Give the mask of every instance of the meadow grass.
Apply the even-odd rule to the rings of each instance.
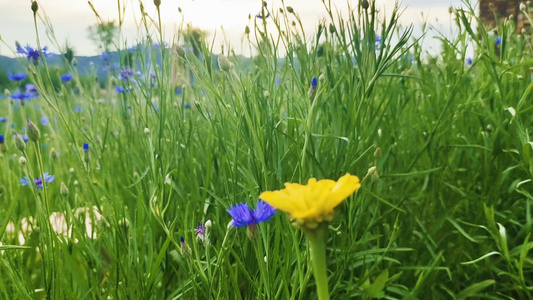
[[[262,19],[252,19],[250,45],[258,53],[250,61],[238,56],[227,45],[224,57],[214,58],[212,44],[204,39],[192,46],[182,26],[171,44],[166,48],[159,17],[145,15],[138,21],[144,36],[152,36],[130,52],[121,36],[114,42],[122,66],[108,70],[104,79],[93,74],[79,75],[75,61],[60,67],[48,66],[44,58],[26,65],[29,77],[41,96],[30,100],[0,99],[0,116],[8,120],[0,125],[6,151],[0,155],[0,250],[0,299],[46,298],[55,299],[313,299],[317,297],[307,241],[281,210],[268,221],[258,225],[255,236],[249,239],[246,229],[230,226],[229,206],[245,201],[254,207],[260,192],[281,189],[286,181],[304,183],[310,178],[335,180],[348,172],[360,176],[362,188],[338,207],[327,234],[327,272],[331,299],[463,299],[471,297],[487,299],[533,299],[533,259],[531,255],[533,148],[530,132],[533,127],[533,49],[530,30],[517,34],[514,23],[504,20],[496,31],[481,26],[472,7],[450,11],[459,29],[450,37],[441,36],[442,48],[438,55],[426,54],[422,41],[411,37],[412,28],[398,26],[398,7],[385,18],[370,1],[369,8],[357,4],[352,13],[339,16],[326,0],[324,8],[329,14],[311,37],[304,34],[298,12],[284,5],[277,11],[263,6]],[[26,120],[31,120],[40,131],[38,140],[16,145],[12,135],[25,133]],[[39,189],[32,182],[47,172],[56,178]],[[207,234],[199,240],[194,228],[205,223]],[[65,72],[73,75],[73,81],[62,83],[58,77]],[[476,51],[471,63],[467,56],[469,44]],[[24,186],[18,181],[26,175],[31,184]],[[119,75],[125,67],[139,74],[127,74]],[[268,31],[267,23],[275,24],[276,34]],[[316,89],[310,87],[313,77],[319,78]],[[45,18],[44,25],[53,33],[51,23]],[[130,92],[117,93],[117,85]],[[41,36],[37,47],[45,46]]]

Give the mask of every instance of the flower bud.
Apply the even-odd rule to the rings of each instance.
[[[24,166],[25,164],[26,166],[27,161],[25,157],[24,156],[20,156],[19,160],[19,164]]]
[[[4,185],[0,185],[0,195],[4,195],[6,192],[6,187]]]
[[[232,219],[227,225],[227,230],[230,230],[234,228],[234,222]]]
[[[5,139],[4,135],[0,134],[0,152],[5,153],[7,152],[7,146],[5,144]]]
[[[57,160],[59,157],[59,153],[56,149],[52,147],[50,151],[50,159],[53,161]]]
[[[34,14],[38,11],[38,5],[37,1],[32,1],[31,7],[31,11],[32,10]]]
[[[144,131],[145,134],[150,134],[150,129],[149,128],[145,128]]]
[[[204,226],[206,227],[204,228],[210,228],[212,225],[212,221],[210,220],[208,220],[206,221]]]
[[[69,193],[69,192],[68,188],[64,182],[61,182],[60,189],[60,194],[64,197],[68,197]]]
[[[157,8],[158,7],[161,5],[161,0],[154,0],[154,4]]]
[[[40,135],[40,131],[34,123],[29,120],[27,120],[27,133],[29,140],[33,142],[37,142],[40,138],[41,134]]]
[[[382,148],[378,147],[375,149],[374,156],[377,159],[381,158],[381,149]]]
[[[90,158],[89,148],[89,144],[88,143],[84,143],[83,145],[84,155],[84,160],[87,164],[89,162]]]
[[[329,32],[332,34],[336,32],[336,29],[334,24],[332,23],[330,23],[329,26]]]
[[[183,57],[185,57],[185,51],[183,47],[179,45],[177,45],[176,48],[175,48],[178,55],[178,56]]]
[[[25,152],[26,148],[26,144],[24,140],[23,140],[21,136],[15,133],[15,145],[18,150],[22,152]]]
[[[361,0],[361,7],[366,10],[367,9],[369,8],[369,2],[367,0],[363,0],[362,2]]]
[[[294,11],[292,7],[291,6],[287,6],[286,8],[287,12],[292,13],[294,13]]]
[[[191,250],[190,248],[185,241],[185,240],[183,236],[180,237],[181,245],[181,254],[186,257],[190,257],[191,255]]]
[[[221,55],[218,56],[218,64],[221,70],[228,72],[230,69],[230,63],[226,56],[221,54]]]
[[[317,87],[318,81],[316,77],[313,77],[310,88],[309,88],[308,92],[308,96],[311,102],[311,104],[314,100],[316,96],[317,91]]]

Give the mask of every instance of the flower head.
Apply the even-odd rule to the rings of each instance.
[[[66,74],[62,74],[61,77],[62,82],[69,82],[73,79],[73,75],[68,73],[64,73]]]
[[[3,144],[5,142],[5,138],[3,134],[0,134],[0,144]]]
[[[130,91],[130,89],[126,87],[127,88],[125,88],[121,86],[116,86],[116,91],[119,93],[129,93]]]
[[[135,74],[133,70],[129,68],[123,68],[120,72],[119,78],[123,81],[126,81],[133,77]]]
[[[494,38],[495,45],[499,45],[502,41],[502,37],[500,36]]]
[[[274,191],[263,192],[259,197],[269,204],[276,208],[289,213],[292,218],[305,221],[308,220],[320,223],[325,220],[330,221],[333,216],[333,212],[334,208],[360,188],[359,177],[347,173],[336,182],[332,180],[322,180],[318,181],[314,178],[309,179],[307,185],[303,185],[292,183],[285,183],[285,189]]]
[[[32,97],[32,94],[27,92],[26,93],[22,93],[19,91],[18,91],[13,94],[10,95],[11,99],[18,100],[23,100],[28,99]]]
[[[10,72],[7,74],[10,80],[15,81],[20,81],[26,78],[27,76],[27,74],[26,73],[22,73],[14,74]]]
[[[269,17],[270,15],[270,13],[268,13],[264,16],[260,13],[256,15],[256,18],[262,19],[265,18],[265,19]]]
[[[35,64],[39,61],[41,52],[42,52],[43,56],[47,57],[51,55],[48,51],[48,47],[46,46],[40,51],[39,49],[35,49],[28,45],[24,47],[23,47],[18,43],[16,43],[16,47],[17,53],[21,54],[26,55],[27,59],[31,61]]]
[[[26,84],[26,93],[30,93],[37,96],[39,94],[37,88],[36,89],[35,85],[31,84]]]
[[[247,203],[240,203],[234,206],[232,206],[226,211],[232,216],[233,222],[234,227],[241,227],[253,225],[266,221],[272,217],[275,212],[275,208],[261,200],[260,199],[257,203],[255,211],[250,209]]]
[[[253,223],[253,217],[250,209],[247,203],[240,203],[238,204],[230,207],[227,211],[232,217],[234,224],[235,227],[242,227],[247,226]]]
[[[47,183],[51,183],[53,180],[54,182],[55,176],[53,175],[49,175],[48,171],[47,173],[46,171],[44,174],[44,182]],[[39,177],[39,178],[34,179],[34,183],[37,188],[42,189],[43,187],[43,179]],[[24,177],[19,180],[23,186],[29,185],[30,183],[29,179],[26,177]]]

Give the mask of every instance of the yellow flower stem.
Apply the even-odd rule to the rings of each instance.
[[[309,242],[310,247],[311,261],[313,269],[313,272],[317,288],[318,300],[330,300],[328,285],[328,281],[326,261],[326,247],[325,238],[327,230],[327,224],[323,223],[315,229],[304,229],[304,232]]]

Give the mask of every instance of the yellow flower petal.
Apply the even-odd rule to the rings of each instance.
[[[336,182],[328,179],[318,181],[314,178],[309,179],[307,185],[303,185],[294,183],[286,183],[284,190],[264,192],[258,197],[277,209],[287,212],[295,219],[312,220],[319,220],[320,223],[326,216],[330,216],[334,208],[356,191],[360,186],[359,177],[347,173]]]

